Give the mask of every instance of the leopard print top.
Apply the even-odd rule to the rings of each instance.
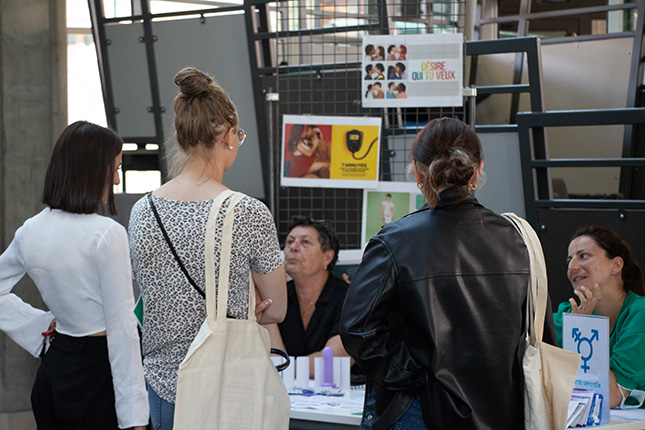
[[[144,310],[142,337],[142,350],[144,357],[144,374],[147,382],[160,397],[173,404],[175,400],[178,368],[206,316],[205,300],[194,290],[181,270],[165,241],[145,196],[133,206],[129,227],[130,249],[133,273],[141,291]],[[282,260],[275,226],[271,213],[263,203],[251,197],[244,197],[234,209],[233,242],[231,253],[231,269],[227,312],[229,316],[246,320],[248,311],[249,269],[261,274],[270,273],[282,264]],[[177,201],[152,195],[152,197],[162,222],[179,257],[197,286],[204,290],[205,286],[204,256],[206,224],[213,200],[197,201]],[[223,204],[217,219],[215,253],[215,260],[219,265],[220,243],[224,216],[230,197]],[[216,280],[220,270],[216,267]]]

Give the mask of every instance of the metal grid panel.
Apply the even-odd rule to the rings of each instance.
[[[380,176],[382,181],[406,181],[407,154],[415,134],[431,119],[445,116],[463,118],[463,108],[409,108],[381,109],[361,107],[361,83],[362,36],[372,34],[414,34],[463,32],[465,23],[464,0],[427,1],[411,0],[386,1],[382,0],[305,0],[270,2],[261,6],[268,21],[267,31],[257,39],[270,39],[271,57],[259,66],[272,80],[264,81],[265,91],[270,84],[280,95],[272,126],[276,132],[272,144],[275,159],[280,160],[282,116],[286,114],[297,114],[381,117],[383,122]],[[276,209],[280,239],[284,241],[289,220],[294,215],[303,214],[332,221],[337,231],[342,249],[359,249],[362,212],[362,190],[278,187]],[[279,165],[277,169],[275,177],[279,177]]]

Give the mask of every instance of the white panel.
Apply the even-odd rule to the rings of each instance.
[[[111,24],[106,26],[106,37],[111,42],[107,45],[110,72],[113,89],[115,107],[120,111],[116,114],[117,132],[124,137],[150,137],[156,135],[153,114],[147,111],[152,104],[147,61],[144,43],[139,42],[139,38],[143,36],[143,26],[140,22],[131,24]]]
[[[626,108],[630,61],[633,38],[625,38],[543,45],[541,49],[542,55],[544,106],[545,111]],[[622,149],[624,126],[599,126],[595,127],[552,127],[547,129],[548,155],[552,158],[620,158]],[[608,194],[618,192],[620,168],[563,168],[551,170],[551,176],[564,178],[569,194]],[[512,83],[514,54],[479,56],[477,85],[499,85]],[[508,123],[511,95],[494,95],[477,105],[477,125]],[[522,95],[519,111],[530,111],[528,95]],[[525,64],[523,83],[528,83]]]
[[[496,213],[513,212],[522,217],[526,216],[525,211],[518,137],[516,133],[479,133],[478,135],[482,143],[484,160],[484,171],[486,175],[486,183],[476,191],[476,196],[482,204]]]
[[[622,108],[626,107],[633,38],[622,38],[564,44],[544,45],[542,49],[545,102],[546,110],[566,110]],[[586,126],[584,127],[570,127],[548,128],[547,133],[550,158],[621,158],[624,130],[624,126]],[[569,194],[610,194],[618,191],[620,168],[567,168],[552,170],[552,176],[564,178]]]

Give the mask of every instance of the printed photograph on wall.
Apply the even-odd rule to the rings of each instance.
[[[423,204],[423,197],[414,183],[381,182],[376,190],[364,190],[363,207],[362,236],[363,247],[385,226],[420,208]]]
[[[365,53],[362,64],[363,76],[361,81],[362,89],[362,107],[446,107],[463,105],[463,35],[458,33],[450,34],[399,35],[394,36],[386,35],[367,36],[363,38],[363,48]],[[384,55],[380,55],[380,49],[385,51]]]
[[[368,188],[377,186],[379,168],[378,170],[381,118],[311,116],[307,115],[284,115],[283,120],[283,145],[281,169],[281,186],[345,188]]]

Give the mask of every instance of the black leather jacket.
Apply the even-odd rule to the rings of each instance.
[[[386,226],[368,245],[347,295],[341,319],[340,331],[344,347],[368,376],[368,383],[362,429],[386,429],[401,417],[415,398],[420,396],[425,424],[432,429],[523,429],[523,384],[521,362],[525,304],[528,286],[529,257],[521,236],[509,222],[482,206],[471,195],[457,204],[452,189],[440,194],[440,202],[434,210],[422,209]],[[547,308],[547,320],[544,340],[553,343],[555,338],[551,311]]]

